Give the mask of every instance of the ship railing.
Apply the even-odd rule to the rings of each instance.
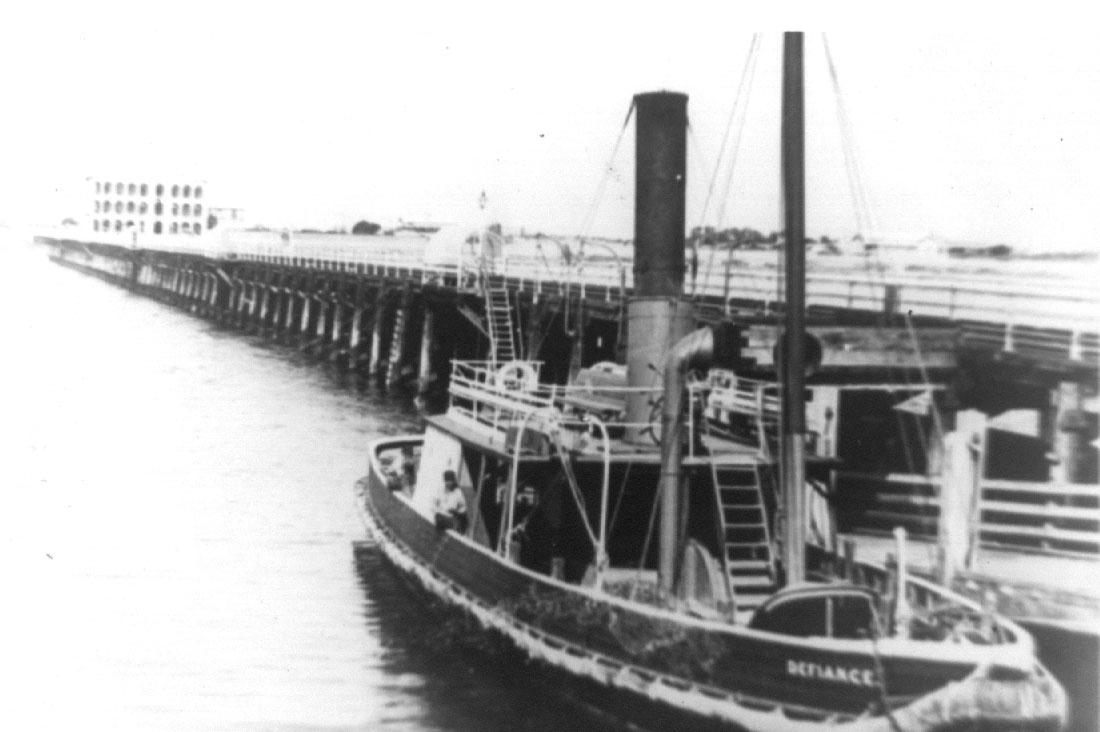
[[[613,437],[629,430],[659,434],[659,409],[654,410],[652,419],[644,421],[630,421],[625,418],[625,407],[628,396],[633,393],[645,393],[653,403],[660,403],[661,389],[654,387],[621,387],[545,384],[540,381],[541,361],[513,361],[504,363],[489,361],[460,361],[454,360],[450,377],[450,411],[503,434],[516,422],[536,413],[555,414],[559,426],[582,432],[588,431],[587,415],[596,416]],[[569,446],[578,449],[585,447],[580,437]],[[694,432],[696,426],[689,421],[688,430]]]
[[[764,454],[768,454],[776,437],[779,418],[780,402],[777,383],[741,377],[731,371],[720,369],[712,369],[708,376],[707,388],[702,397],[703,412],[709,428],[717,429],[719,434],[741,442],[751,442]],[[735,415],[745,418],[736,420]]]
[[[1100,485],[1057,482],[1022,481],[982,478],[976,523],[981,546],[1045,554],[1100,558]],[[899,525],[904,526],[912,535],[935,539],[938,531],[941,483],[939,477],[916,474],[895,474],[879,475],[850,471],[838,471],[836,483],[849,515],[841,520],[869,533],[884,533]]]

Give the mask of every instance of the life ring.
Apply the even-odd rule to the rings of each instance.
[[[513,361],[500,366],[495,375],[495,384],[500,388],[510,390],[535,391],[538,387],[538,374],[529,363],[521,361]]]

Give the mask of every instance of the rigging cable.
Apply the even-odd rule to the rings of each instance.
[[[754,34],[746,59],[725,133],[708,192],[700,218],[700,222],[705,222],[712,194],[717,182],[730,131],[736,125],[736,131],[719,211],[716,221],[716,229],[725,223],[726,205],[732,189],[733,175],[747,114],[748,100],[755,77],[756,64],[759,58],[760,34]],[[708,283],[717,247],[712,246],[702,282]],[[733,256],[731,247],[727,256]]]
[[[871,211],[863,184],[860,164],[852,126],[840,87],[838,75],[826,34],[822,33],[822,41],[836,103],[836,111],[841,140],[846,173],[857,219],[857,226],[861,236],[868,237],[876,223],[872,219]]]
[[[873,293],[877,289],[882,292],[884,306],[889,288],[881,247],[871,240],[871,234],[878,229],[866,192],[854,134],[854,127],[847,112],[835,64],[826,35],[822,33],[822,40],[834,94],[846,172],[860,236],[865,246],[865,271]],[[905,309],[904,318],[908,335],[912,345],[924,392],[928,394],[931,419],[936,443],[942,442],[943,434],[942,418],[934,396],[921,350],[919,338],[912,321],[911,311]],[[916,473],[916,467],[905,424],[905,416],[899,411],[894,409],[907,467],[912,475]],[[931,466],[931,456],[927,436],[918,416],[915,431],[925,462],[925,473]],[[911,382],[908,369],[901,369],[907,387],[918,387]]]
[[[599,206],[602,201],[606,186],[614,170],[614,166],[618,151],[635,108],[633,97],[618,135],[611,154],[590,206],[582,222],[580,230],[582,240],[587,236],[593,224]]]

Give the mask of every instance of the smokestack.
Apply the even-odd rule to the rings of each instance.
[[[694,320],[690,304],[682,300],[685,266],[684,234],[685,220],[687,95],[675,92],[651,92],[634,96],[636,127],[636,175],[634,261],[634,293],[627,310],[627,374],[630,387],[660,387],[662,370],[670,348],[692,329]],[[659,426],[651,430],[642,426],[659,419],[655,407],[656,397],[645,393],[631,393],[627,400],[627,422],[640,426],[627,429],[626,439],[631,442],[654,444],[660,436]]]
[[[634,297],[680,297],[683,290],[685,267],[684,246],[685,216],[687,95],[680,93],[663,91],[639,94],[634,97],[636,116],[636,179],[634,253]]]

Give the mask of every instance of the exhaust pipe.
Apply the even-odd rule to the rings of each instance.
[[[660,591],[666,595],[671,594],[675,583],[676,560],[680,543],[679,516],[681,474],[684,396],[687,373],[693,369],[706,370],[713,366],[733,369],[740,356],[741,330],[731,323],[724,322],[713,326],[694,331],[677,342],[670,351],[666,360],[663,377],[663,404],[661,418],[661,469],[658,487],[661,504],[658,578]]]

